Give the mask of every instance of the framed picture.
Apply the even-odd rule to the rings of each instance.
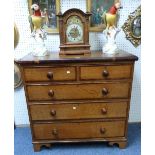
[[[139,6],[135,11],[128,16],[128,19],[127,19],[122,27],[123,30],[126,35],[126,37],[136,48],[141,42],[141,6]]]
[[[58,22],[58,17],[56,15],[59,13],[60,9],[60,0],[28,0],[28,4],[29,10],[30,15],[34,14],[33,13],[31,9],[31,5],[35,3],[37,3],[40,7],[42,17],[43,21],[43,28],[49,33],[57,33],[59,32],[58,25],[59,27]]]
[[[106,27],[106,26],[102,18],[102,15],[109,10],[112,5],[114,4],[115,0],[87,0],[87,11],[92,13],[91,17],[90,18],[90,26],[89,30],[95,32],[99,32],[103,31]]]

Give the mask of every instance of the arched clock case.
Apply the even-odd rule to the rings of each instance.
[[[89,16],[92,14],[88,12],[86,13],[85,13],[79,9],[78,9],[72,8],[74,9],[70,9],[65,12],[63,13],[65,14],[60,13],[58,14],[59,20],[59,24],[60,42],[60,54],[64,55],[67,54],[86,54],[90,53],[89,36]]]

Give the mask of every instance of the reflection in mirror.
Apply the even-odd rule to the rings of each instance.
[[[133,37],[140,38],[141,36],[141,16],[136,17],[133,21],[131,26],[133,27],[131,28],[132,30]]]
[[[14,88],[17,88],[21,86],[22,85],[22,81],[21,72],[19,67],[20,66],[15,63],[14,66]]]

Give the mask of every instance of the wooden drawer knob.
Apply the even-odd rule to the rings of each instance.
[[[56,136],[57,134],[58,136],[58,132],[57,129],[53,129],[52,132],[52,134]]]
[[[48,72],[47,75],[48,80],[49,79],[53,79],[53,73],[52,72]]]
[[[51,110],[50,113],[52,116],[56,116],[56,110]]]
[[[105,77],[108,77],[109,76],[109,72],[106,70],[104,70],[102,74],[104,78]]]
[[[49,90],[48,95],[51,97],[55,96],[54,95],[54,91],[53,90]]]
[[[100,129],[100,133],[103,134],[106,132],[106,129],[101,127]]]
[[[102,90],[102,94],[105,95],[107,95],[109,93],[108,89],[104,88]]]
[[[106,108],[102,108],[101,110],[102,114],[106,114],[107,112]]]

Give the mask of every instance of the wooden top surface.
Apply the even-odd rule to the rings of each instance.
[[[79,63],[86,62],[107,62],[130,61],[134,61],[138,60],[138,57],[134,55],[121,50],[120,49],[119,53],[115,54],[116,55],[111,55],[102,53],[102,51],[92,51],[91,54],[85,55],[59,55],[59,53],[57,52],[49,52],[51,53],[47,56],[41,57],[36,57],[31,54],[31,53],[18,60],[15,60],[16,63],[21,64],[40,64],[57,63],[75,63],[81,62]]]

